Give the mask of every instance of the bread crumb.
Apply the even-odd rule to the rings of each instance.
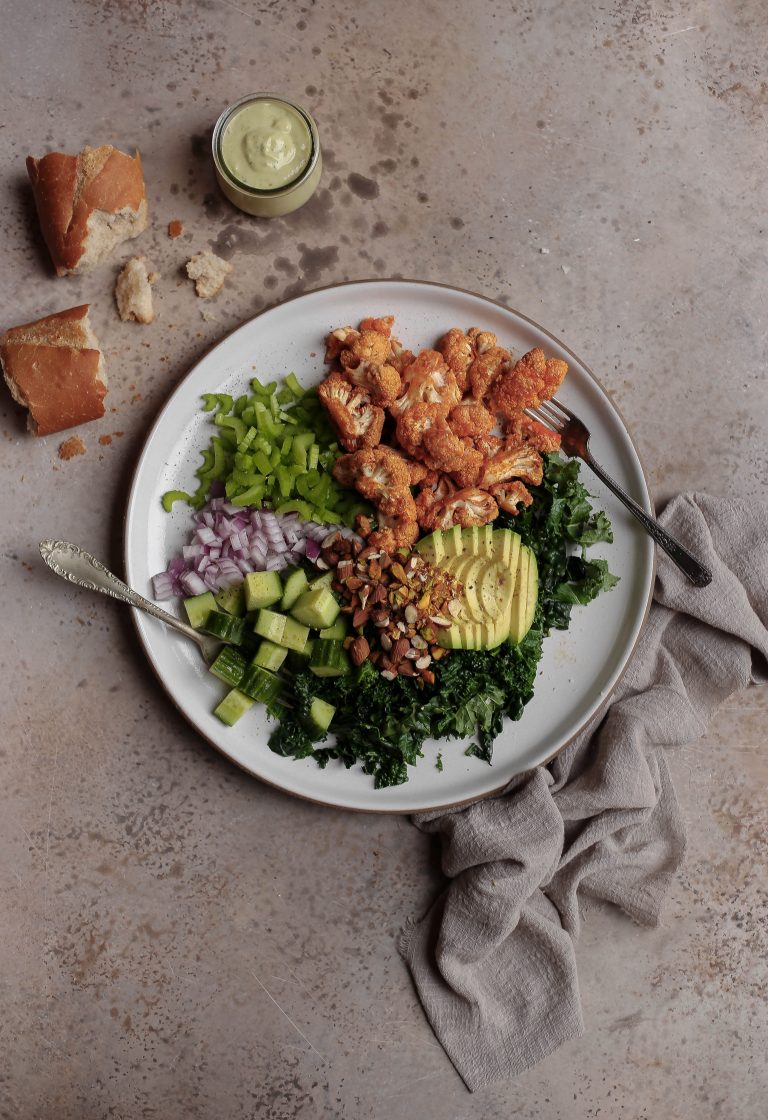
[[[152,298],[151,283],[157,280],[157,273],[148,273],[145,259],[141,257],[133,257],[126,262],[117,277],[115,288],[115,297],[120,317],[123,321],[133,320],[145,324],[151,323],[155,316]]]
[[[214,254],[209,250],[204,250],[194,255],[186,264],[186,271],[189,278],[195,281],[196,293],[199,298],[212,298],[221,290],[226,277],[232,270],[232,265]]]
[[[184,227],[181,220],[176,219],[169,222],[168,227],[168,234],[169,238],[174,239],[178,238],[183,233]]]
[[[207,308],[201,308],[201,315],[202,319],[206,322],[215,322],[219,319],[215,312]]]
[[[112,435],[106,434],[99,437],[99,444],[104,446],[109,445],[112,441]]]
[[[72,436],[61,444],[58,449],[58,455],[61,460],[67,461],[77,456],[85,454],[87,450],[86,446],[79,436]]]

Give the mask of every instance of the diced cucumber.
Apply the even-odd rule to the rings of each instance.
[[[302,650],[294,650],[292,649],[288,651],[288,664],[294,671],[299,672],[305,670],[309,664],[314,643],[314,639],[308,639]]]
[[[238,689],[234,687],[224,698],[214,710],[214,714],[226,725],[232,726],[253,706],[254,700],[243,693]]]
[[[229,646],[224,646],[210,666],[209,671],[227,684],[234,686],[239,685],[247,666],[247,661],[239,651]]]
[[[261,571],[248,574],[245,578],[245,596],[246,608],[250,611],[270,606],[280,601],[283,594],[283,589],[279,574],[275,571]]]
[[[242,644],[245,631],[245,620],[229,615],[217,610],[210,610],[203,628],[205,632],[236,645]]]
[[[287,649],[265,638],[261,643],[254,659],[253,663],[273,672],[279,670],[286,658],[288,653]]]
[[[286,616],[264,608],[259,611],[257,616],[254,628],[256,634],[277,644],[281,644],[286,621]]]
[[[330,588],[335,576],[335,571],[329,570],[309,582],[309,590],[315,590],[324,587]]]
[[[231,615],[242,617],[246,612],[244,584],[239,584],[221,591],[216,594],[215,599],[216,603],[221,610]]]
[[[320,639],[332,639],[343,640],[347,635],[349,631],[348,618],[340,613],[335,622],[330,626],[320,630],[319,635]]]
[[[184,599],[184,607],[190,624],[195,630],[203,628],[210,612],[216,609],[216,601],[212,592],[208,591]]]
[[[295,603],[308,586],[308,580],[304,569],[300,567],[294,567],[283,573],[283,591],[280,606],[283,611],[288,611]]]
[[[334,706],[317,697],[312,697],[309,712],[309,718],[311,722],[318,731],[326,732],[332,720],[336,710]]]
[[[252,664],[247,668],[240,685],[240,691],[252,700],[268,705],[277,696],[281,689],[282,683],[279,677],[262,666]]]
[[[286,617],[282,636],[279,644],[289,649],[301,652],[306,645],[309,635],[309,628],[294,619],[290,617]]]
[[[299,622],[307,626],[319,629],[329,628],[336,620],[340,612],[340,607],[333,594],[327,587],[320,587],[311,589],[303,593],[297,601],[291,611],[292,616]]]
[[[345,675],[351,671],[351,664],[348,654],[344,649],[342,641],[330,639],[315,639],[310,660],[310,669],[317,677],[335,677]]]

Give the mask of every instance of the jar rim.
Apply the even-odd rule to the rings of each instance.
[[[220,115],[214,127],[212,138],[212,156],[217,170],[236,188],[249,196],[262,197],[274,197],[288,193],[300,187],[313,171],[319,158],[319,139],[316,125],[312,117],[304,107],[284,96],[268,92],[260,92],[247,95],[226,107]],[[221,147],[224,130],[236,112],[250,102],[272,100],[289,106],[297,112],[306,123],[310,133],[311,149],[308,162],[295,178],[282,186],[267,189],[254,187],[237,178],[222,156]]]

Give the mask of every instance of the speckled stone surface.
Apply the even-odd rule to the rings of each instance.
[[[55,581],[39,564],[35,543],[46,535],[73,538],[119,569],[122,516],[132,467],[157,410],[197,357],[228,330],[277,300],[333,281],[402,275],[459,285],[507,302],[561,335],[611,389],[633,432],[658,501],[685,487],[750,497],[764,493],[768,439],[765,131],[768,106],[764,5],[759,0],[499,3],[214,0],[158,2],[16,0],[3,11],[1,328],[87,300],[108,358],[110,389],[105,420],[80,429],[87,454],[62,463],[56,437],[35,441],[6,393],[0,400],[3,733],[0,737],[0,1116],[5,1120],[210,1120],[412,1120],[596,1117],[763,1118],[768,1090],[768,815],[765,692],[754,690],[726,704],[701,742],[676,754],[672,765],[691,833],[688,855],[658,930],[641,930],[612,912],[590,914],[578,950],[588,1033],[515,1082],[469,1095],[430,1032],[395,947],[400,924],[425,908],[440,883],[437,854],[405,818],[345,814],[294,801],[251,780],[197,739],[155,684],[123,609]],[[107,141],[142,150],[153,224],[135,245],[159,270],[157,323],[147,328],[118,321],[110,296],[115,264],[78,279],[54,280],[40,241],[25,179],[24,156]],[[321,190],[303,210],[271,224],[247,219],[218,195],[208,155],[210,128],[226,103],[256,88],[281,91],[306,103],[317,116],[327,159]],[[181,269],[186,256],[207,246],[232,261],[234,271],[207,321]],[[168,240],[166,224],[177,217],[186,225],[181,240]]]

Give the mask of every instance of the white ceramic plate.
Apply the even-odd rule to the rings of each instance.
[[[272,753],[266,745],[271,723],[256,706],[233,728],[224,727],[212,714],[224,687],[208,673],[196,647],[148,616],[134,612],[140,640],[160,680],[180,710],[208,741],[249,773],[287,792],[333,806],[366,811],[410,812],[460,803],[497,791],[515,775],[550,758],[585,725],[610,695],[630,657],[650,603],[654,573],[653,544],[616,498],[583,466],[584,482],[614,523],[614,544],[596,547],[591,554],[605,556],[621,583],[586,607],[575,607],[567,633],[553,632],[545,642],[535,694],[519,723],[507,722],[495,745],[492,765],[464,755],[464,744],[453,739],[429,744],[406,785],[374,791],[371,777],[333,762],[322,771],[312,760],[289,760]],[[163,511],[159,499],[166,489],[195,489],[194,473],[210,434],[209,418],[200,411],[200,394],[213,391],[241,395],[253,374],[266,381],[294,371],[302,384],[311,385],[323,377],[324,338],[330,329],[373,315],[395,314],[395,333],[413,351],[430,346],[450,327],[480,326],[496,333],[501,343],[519,355],[535,346],[568,361],[571,369],[558,396],[584,420],[593,433],[591,447],[598,461],[646,510],[653,510],[639,458],[618,411],[585,365],[558,340],[519,313],[477,295],[430,283],[377,280],[340,285],[309,293],[264,312],[223,340],[190,371],[157,418],[138,463],[127,508],[125,536],[126,576],[130,585],[151,597],[150,579],[178,552],[189,531],[189,508],[178,503],[170,516]],[[440,749],[444,768],[440,773],[434,764]]]

